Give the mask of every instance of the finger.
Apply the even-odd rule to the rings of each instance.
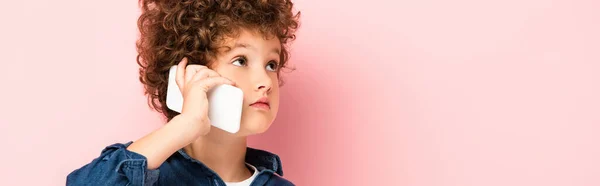
[[[220,76],[217,72],[207,68],[206,68],[199,70],[194,76],[193,78],[192,76],[191,82],[193,82],[210,77],[220,77]]]
[[[192,81],[193,77],[197,75],[197,72],[201,70],[202,69],[207,68],[207,67],[200,65],[195,64],[193,65],[188,65],[186,68],[185,82],[186,84]]]
[[[207,92],[214,87],[218,85],[226,84],[234,86],[233,85],[235,84],[233,82],[226,78],[222,77],[209,77],[209,78],[199,81],[193,82],[198,84],[195,86],[200,86],[206,92]]]
[[[185,70],[188,60],[187,62],[187,58],[184,57],[177,65],[176,76],[176,83],[180,89],[180,91],[183,91],[183,86],[185,83],[184,74],[185,76]]]

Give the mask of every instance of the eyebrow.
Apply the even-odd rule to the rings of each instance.
[[[227,53],[228,52],[234,49],[238,48],[255,49],[252,45],[244,43],[237,43],[232,47],[228,47]],[[272,51],[272,52],[277,54],[280,55],[280,49],[278,48],[274,48]]]

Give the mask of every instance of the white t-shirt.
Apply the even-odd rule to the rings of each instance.
[[[247,163],[247,165],[253,169],[254,171],[254,172],[251,177],[250,177],[247,179],[240,182],[225,182],[226,186],[250,186],[250,185],[254,179],[255,179],[258,174],[258,173],[257,169],[253,166]]]

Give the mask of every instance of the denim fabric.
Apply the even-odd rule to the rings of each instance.
[[[67,177],[67,185],[112,185],[137,186],[160,185],[196,185],[219,186],[225,186],[224,182],[216,173],[199,161],[192,158],[181,149],[172,155],[156,170],[147,170],[147,159],[142,155],[125,149],[133,142],[129,142],[124,144],[120,143],[114,144],[107,147],[102,151],[100,156],[82,167],[71,172]],[[291,186],[295,185],[281,177],[283,174],[280,158],[276,155],[269,152],[248,147],[246,154],[246,162],[256,167],[259,171],[258,175],[251,185],[254,186]]]

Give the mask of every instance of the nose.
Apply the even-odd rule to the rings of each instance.
[[[258,71],[260,72],[255,73],[254,84],[254,89],[255,91],[263,94],[263,95],[267,95],[270,94],[272,87],[272,81],[268,74],[265,70]]]

